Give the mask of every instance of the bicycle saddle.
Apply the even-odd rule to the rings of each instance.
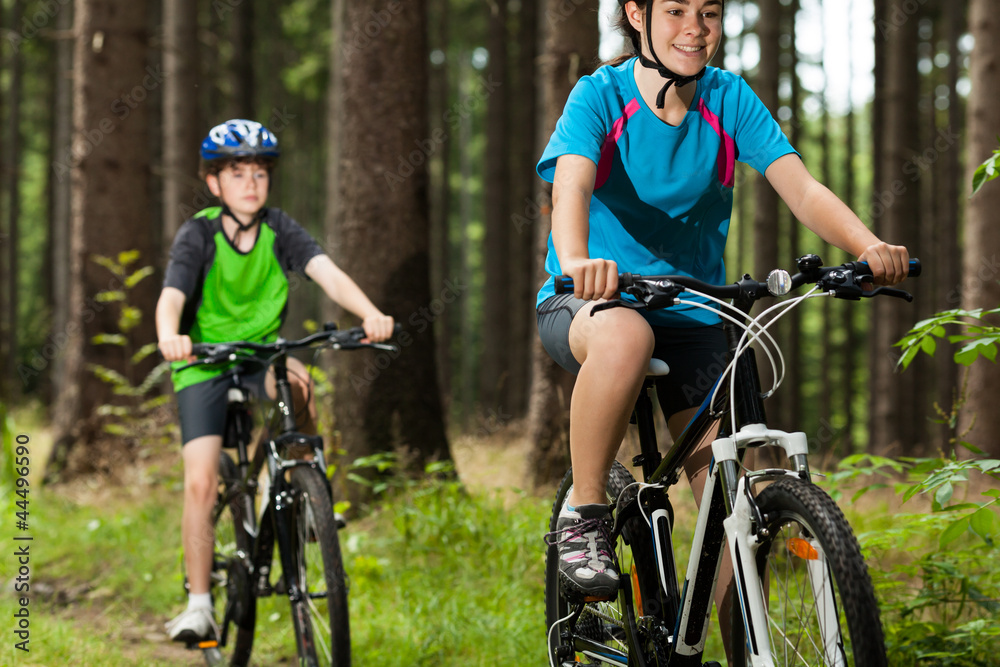
[[[646,375],[649,376],[663,376],[669,374],[669,367],[667,363],[659,359],[652,358],[649,363]]]

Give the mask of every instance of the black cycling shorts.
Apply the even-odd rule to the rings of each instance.
[[[214,435],[220,436],[224,435],[228,391],[234,384],[232,372],[228,372],[205,381],[187,387],[176,393],[183,445],[198,437]],[[258,399],[266,397],[265,384],[266,369],[261,369],[254,372],[240,376],[242,386]]]
[[[684,327],[668,327],[652,326],[655,342],[653,357],[666,362],[669,367],[669,374],[656,378],[656,389],[660,405],[666,417],[686,409],[699,406],[708,395],[718,377],[725,368],[728,349],[722,324],[712,326]],[[560,366],[575,375],[580,371],[580,365],[571,352],[568,337],[572,320],[587,301],[575,298],[571,293],[549,297],[537,308],[537,319],[540,338],[545,349]]]

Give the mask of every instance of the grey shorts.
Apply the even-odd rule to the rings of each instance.
[[[199,437],[224,434],[228,393],[228,389],[234,386],[233,372],[229,371],[217,377],[186,387],[176,394],[183,444]],[[265,384],[266,370],[262,369],[240,376],[241,385],[257,399],[266,398]]]
[[[685,327],[671,327],[651,326],[655,340],[653,357],[665,361],[670,369],[668,375],[656,378],[657,395],[662,409],[667,417],[686,409],[700,405],[727,364],[728,348],[723,328],[721,324],[711,326]],[[580,365],[571,352],[568,336],[572,320],[587,301],[575,298],[571,293],[549,297],[537,309],[538,330],[544,348],[561,367],[574,374],[579,373]]]

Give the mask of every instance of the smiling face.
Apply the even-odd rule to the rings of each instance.
[[[251,220],[266,203],[269,189],[269,172],[266,167],[254,161],[232,162],[215,175],[210,173],[206,178],[211,193],[224,201],[233,213],[244,222]]]
[[[721,42],[722,32],[722,0],[652,0],[652,41],[656,54],[664,66],[681,76],[692,76],[702,70],[714,56]],[[634,1],[626,4],[626,12],[630,25],[640,33],[644,54],[652,59],[652,53],[647,42],[646,22],[648,7],[639,7]]]

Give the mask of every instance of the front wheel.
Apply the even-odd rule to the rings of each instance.
[[[225,664],[240,667],[248,664],[253,644],[256,615],[256,601],[250,580],[249,565],[252,538],[247,528],[253,521],[252,500],[247,493],[233,460],[224,452],[220,452],[218,498],[213,512],[214,532],[214,549],[211,582],[215,614],[221,633],[219,649],[206,650],[205,659],[210,665]]]
[[[825,492],[810,483],[792,479],[782,479],[765,488],[757,498],[765,533],[756,555],[756,568],[765,594],[770,650],[776,666],[886,667],[887,661],[879,612],[870,577],[859,547],[842,512]],[[740,602],[734,600],[732,625],[734,664],[751,666],[751,653],[756,649],[752,636],[748,646]]]
[[[290,482],[295,492],[293,512],[294,528],[293,546],[301,591],[301,599],[292,601],[292,614],[299,656],[302,664],[344,667],[351,665],[346,575],[344,570],[331,498],[321,473],[311,468],[297,467],[290,472]]]

